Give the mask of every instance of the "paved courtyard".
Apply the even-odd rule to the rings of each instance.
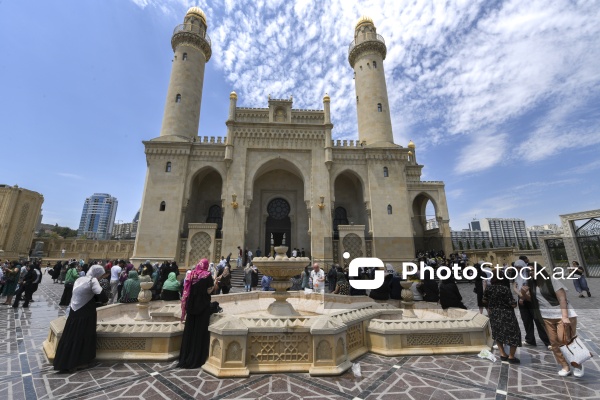
[[[355,378],[351,371],[337,377],[318,378],[302,373],[252,375],[246,379],[217,379],[200,370],[180,370],[175,368],[176,362],[154,363],[100,363],[94,368],[68,375],[58,375],[52,369],[41,348],[47,334],[50,321],[64,314],[64,307],[57,306],[63,287],[45,277],[29,309],[0,306],[0,399],[136,399],[295,399],[473,399],[600,399],[600,359],[596,356],[586,364],[586,376],[578,379],[573,377],[560,378],[557,374],[558,368],[550,351],[543,346],[520,348],[517,354],[523,363],[519,366],[479,359],[475,355],[396,357],[392,358],[368,354],[354,361],[361,364],[362,378]],[[594,292],[600,285],[600,279],[590,279],[593,298],[578,299],[571,290],[570,300],[579,314],[578,330],[595,354],[600,354],[600,291]],[[474,308],[475,302],[472,284],[458,284],[467,305]]]

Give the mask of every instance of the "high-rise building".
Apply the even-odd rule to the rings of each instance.
[[[112,233],[112,239],[135,239],[137,234],[137,230],[139,218],[139,210],[132,221],[133,222],[125,223],[115,223]]]
[[[525,248],[527,247],[528,237],[525,221],[517,218],[484,218],[482,219],[471,222],[471,227],[475,222],[479,222],[482,231],[489,231],[491,240],[493,243],[494,247],[515,247],[519,246]]]
[[[89,239],[97,239],[101,240],[110,239],[115,219],[118,202],[116,198],[107,193],[96,193],[89,197],[85,201],[78,231],[78,237],[85,237]]]
[[[451,239],[454,250],[481,249],[486,248],[490,248],[490,233],[487,231],[473,230],[466,229],[458,231],[451,230]]]

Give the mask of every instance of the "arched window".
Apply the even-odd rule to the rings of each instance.
[[[372,64],[373,64],[373,68],[376,69],[377,68],[377,64],[376,61],[373,61]]]
[[[178,94],[176,96],[176,103],[180,103],[181,101],[181,96],[182,95]]]
[[[392,206],[390,205],[387,206],[387,211],[388,215],[391,215],[392,213]]]
[[[183,61],[186,61],[187,59],[187,53],[183,53]]]
[[[382,105],[383,104],[379,103],[377,105],[378,112],[382,112]]]
[[[389,168],[385,167],[383,169],[383,175],[384,177],[388,177],[389,176],[388,169]]]
[[[347,216],[347,212],[345,208],[343,207],[336,207],[334,213],[333,226],[334,234],[334,238],[339,238],[339,234],[338,227],[340,225],[348,225],[349,223]]]
[[[172,165],[170,161],[166,163],[165,173],[166,172],[171,172],[171,169]]]
[[[160,211],[165,211],[166,207],[166,205],[165,201],[162,201],[160,204],[159,212]]]

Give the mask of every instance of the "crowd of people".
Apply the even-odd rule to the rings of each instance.
[[[4,305],[28,307],[45,273],[50,276],[53,282],[64,286],[59,306],[69,307],[67,322],[58,346],[54,366],[57,371],[69,371],[89,365],[95,359],[96,325],[96,307],[109,304],[137,302],[141,280],[152,281],[152,300],[181,301],[181,320],[185,325],[179,362],[179,368],[197,368],[204,364],[208,355],[208,325],[212,311],[211,294],[229,294],[231,287],[231,253],[215,264],[203,259],[182,278],[176,262],[152,263],[148,260],[136,267],[126,260],[93,261],[86,263],[82,260],[57,261],[54,266],[47,264],[43,273],[40,262],[16,261],[2,263],[0,270],[0,291],[6,298]],[[577,314],[567,299],[567,289],[563,281],[556,278],[539,264],[530,262],[527,257],[522,256],[511,265],[513,272],[530,271],[509,275],[507,265],[488,268],[481,263],[473,264],[477,271],[473,287],[480,313],[486,311],[490,321],[493,340],[502,360],[512,364],[520,364],[515,352],[522,346],[536,346],[536,335],[553,353],[560,367],[559,376],[584,376],[583,366],[576,368],[568,364],[560,350],[565,341],[576,334]],[[347,266],[331,265],[325,271],[318,262],[306,266],[301,274],[291,279],[289,290],[309,290],[319,293],[355,296],[366,295],[377,301],[401,300],[401,276],[391,264],[386,264],[383,286],[369,291],[354,289],[349,283]],[[452,276],[438,282],[426,273],[422,278],[418,271],[409,277],[414,301],[428,303],[433,307],[467,309],[457,284]],[[465,254],[453,254],[447,259],[441,251],[418,252],[416,260],[433,267],[468,261]],[[240,252],[237,257],[246,262],[243,272],[244,291],[250,291],[258,285],[258,269],[252,264],[252,254]],[[584,269],[574,260],[570,269],[573,274],[574,287],[580,297],[591,296]],[[352,279],[374,279],[375,268],[359,268],[359,276]],[[260,283],[262,291],[271,291],[272,278],[264,275]],[[523,340],[515,309],[518,309],[525,331]]]

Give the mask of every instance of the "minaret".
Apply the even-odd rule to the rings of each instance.
[[[211,57],[211,42],[209,37],[206,33],[207,29],[206,15],[199,7],[191,7],[186,14],[183,24],[176,26],[171,41],[174,55],[162,126],[160,136],[175,135],[194,139],[198,134],[205,65]]]
[[[354,70],[355,82],[359,139],[361,143],[366,142],[366,146],[388,146],[393,145],[393,137],[388,97],[383,62],[386,56],[387,49],[383,38],[378,34],[371,18],[363,16],[358,21],[355,27],[354,41],[350,44],[348,60]]]

